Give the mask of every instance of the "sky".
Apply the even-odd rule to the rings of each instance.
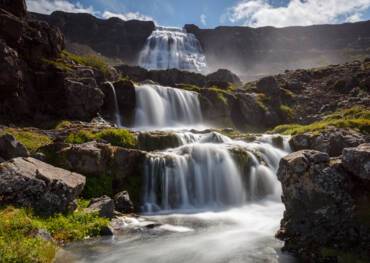
[[[153,20],[157,25],[166,26],[181,27],[186,24],[195,24],[202,28],[212,28],[223,25],[232,26],[247,26],[254,27],[273,26],[277,27],[296,26],[303,26],[317,24],[332,24],[365,20],[370,20],[370,0],[26,0],[29,10],[40,13],[49,14],[56,10],[71,12],[85,12],[90,13],[100,18],[118,17],[125,20],[133,19],[146,20]]]

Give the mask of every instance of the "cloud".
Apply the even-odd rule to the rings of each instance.
[[[360,20],[363,13],[370,8],[370,0],[289,0],[289,3],[285,6],[272,6],[268,0],[241,0],[234,6],[228,9],[226,16],[230,22],[254,27],[269,26],[281,27],[290,26],[304,26],[316,24],[322,24],[346,22],[352,22]]]
[[[78,3],[72,3],[68,1],[64,0],[27,0],[27,7],[29,11],[45,14],[50,14],[53,12],[58,10],[73,13],[84,13],[97,14],[97,13],[92,6],[86,7],[84,7],[81,3],[77,2]]]
[[[207,25],[207,16],[205,14],[201,14],[200,19],[201,23],[205,26]]]
[[[102,17],[107,19],[112,17],[116,17],[121,19],[124,20],[134,20],[151,21],[155,21],[152,17],[144,15],[140,13],[136,12],[120,13],[116,13],[108,11],[104,11],[104,12],[102,15]]]

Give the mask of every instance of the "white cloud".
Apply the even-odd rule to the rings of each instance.
[[[200,19],[201,23],[205,26],[207,25],[207,16],[205,14],[201,14]]]
[[[270,4],[268,0],[241,0],[234,6],[228,9],[227,16],[230,22],[235,23],[240,23],[244,25],[255,27],[268,26],[282,27],[289,26],[294,26],[298,25],[303,26],[317,24],[348,22],[352,22],[360,20],[363,12],[370,8],[370,0],[290,0],[286,6],[282,6],[276,7]]]
[[[75,3],[75,4],[65,0],[27,0],[27,7],[29,11],[45,14],[49,14],[57,10],[62,11],[73,13],[83,13],[98,14],[94,10],[92,6],[86,7],[85,7],[81,4],[79,2]]]
[[[107,19],[112,17],[116,17],[121,19],[124,20],[135,20],[150,21],[154,21],[154,19],[152,17],[144,15],[140,13],[136,12],[120,13],[116,13],[108,11],[104,11],[104,12],[102,15],[102,17]]]

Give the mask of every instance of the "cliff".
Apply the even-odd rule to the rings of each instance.
[[[30,13],[31,17],[48,22],[51,25],[59,27],[68,41],[89,46],[96,51],[107,57],[118,58],[129,64],[136,62],[138,54],[143,47],[147,38],[152,32],[155,26],[153,22],[132,20],[126,21],[116,18],[112,18],[105,20],[97,18],[89,14],[75,14],[58,11],[48,15]]]

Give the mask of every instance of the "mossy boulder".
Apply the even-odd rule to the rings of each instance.
[[[181,142],[176,133],[170,132],[141,132],[138,136],[138,145],[139,149],[146,151],[155,151],[164,150],[170,148],[175,148],[181,145]]]

